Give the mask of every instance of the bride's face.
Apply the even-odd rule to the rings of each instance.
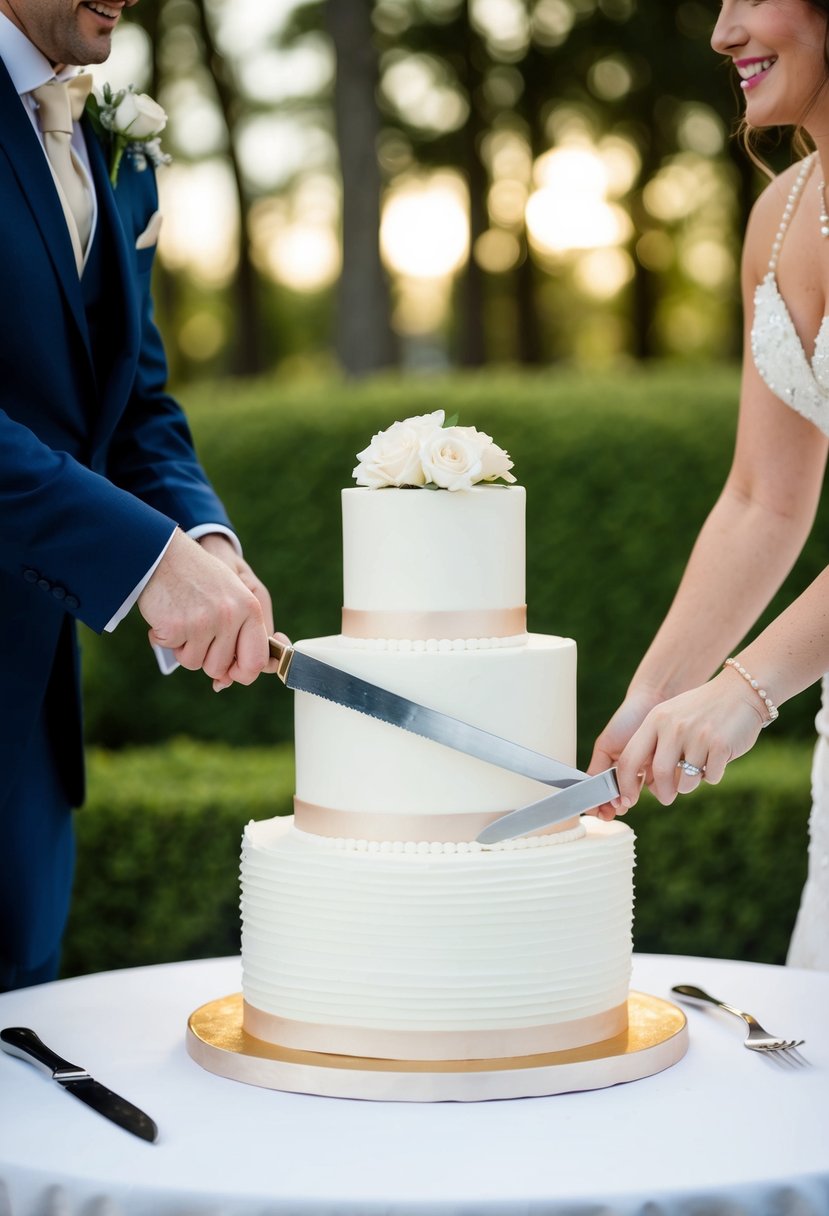
[[[827,15],[805,0],[724,0],[711,40],[714,50],[732,59],[739,75],[746,104],[746,119],[752,127],[806,124],[816,105],[829,111],[829,74],[825,55],[827,40]]]

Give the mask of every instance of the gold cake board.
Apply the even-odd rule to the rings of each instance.
[[[285,1048],[254,1038],[242,1029],[242,993],[214,1000],[198,1008],[189,1018],[186,1044],[189,1055],[206,1070],[229,1079],[266,1088],[321,1096],[384,1101],[476,1101],[550,1095],[602,1088],[651,1076],[680,1061],[687,1049],[687,1021],[681,1009],[666,1000],[638,992],[629,993],[629,1026],[625,1032],[596,1044],[558,1052],[497,1059],[456,1061],[406,1061],[335,1055]]]

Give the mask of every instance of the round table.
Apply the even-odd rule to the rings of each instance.
[[[688,1216],[699,1213],[735,1216],[829,1216],[829,974],[719,960],[640,955],[634,957],[633,989],[669,999],[672,983],[694,983],[755,1014],[776,1033],[805,1038],[808,1067],[788,1067],[743,1049],[741,1024],[721,1011],[687,1009],[691,1046],[682,1061],[655,1076],[606,1089],[511,1101],[430,1104],[369,1102],[285,1093],[230,1081],[201,1069],[184,1050],[188,1016],[199,1006],[240,989],[240,964],[237,958],[180,963],[86,976],[0,996],[0,1026],[30,1025],[52,1048],[149,1113],[161,1129],[156,1144],[143,1143],[94,1113],[29,1064],[0,1053],[0,1216],[492,1216]]]

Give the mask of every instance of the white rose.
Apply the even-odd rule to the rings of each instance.
[[[455,430],[464,434],[471,444],[477,445],[482,465],[481,480],[490,481],[500,478],[509,483],[514,483],[516,479],[509,471],[514,465],[506,451],[493,442],[492,437],[472,427],[456,427]]]
[[[423,437],[415,424],[420,419],[413,419],[400,422],[396,422],[388,429],[375,435],[368,448],[356,455],[361,463],[353,470],[353,475],[359,485],[375,488],[387,486],[424,485],[426,480],[420,458],[420,451]]]
[[[422,439],[425,439],[436,431],[442,428],[445,420],[445,411],[441,409],[425,415],[415,416],[403,420],[403,425],[411,426],[416,430]]]
[[[465,433],[473,428],[450,427],[440,430],[426,440],[421,449],[421,459],[426,478],[438,486],[452,491],[466,489],[481,479],[482,472],[481,455],[481,444],[475,437]]]
[[[113,130],[117,133],[139,140],[158,135],[166,126],[167,116],[162,107],[147,94],[138,94],[128,90],[113,112]]]
[[[513,462],[506,451],[493,442],[484,447],[481,458],[483,480],[490,481],[500,478],[509,483],[515,483],[516,477],[508,471],[513,467]]]

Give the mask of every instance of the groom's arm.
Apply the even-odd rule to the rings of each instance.
[[[184,411],[167,390],[168,369],[163,343],[154,319],[150,282],[155,246],[135,251],[135,279],[140,311],[140,347],[135,377],[127,406],[117,425],[109,450],[107,472],[116,484],[174,519],[185,533],[202,541],[201,548],[237,576],[246,594],[252,594],[262,616],[255,631],[257,639],[255,651],[242,643],[257,613],[254,608],[235,630],[243,655],[228,652],[232,664],[220,670],[229,625],[206,625],[207,634],[194,622],[205,615],[205,606],[196,609],[200,593],[189,585],[196,553],[192,546],[182,545],[180,537],[163,550],[116,614],[115,625],[136,601],[151,626],[150,638],[156,644],[175,651],[177,660],[189,668],[201,667],[222,687],[235,680],[248,683],[262,670],[250,656],[261,650],[261,625],[268,635],[274,627],[269,593],[242,557],[242,551],[223,506],[199,462]],[[129,249],[136,243],[129,222],[134,219],[143,232],[144,217],[155,212],[158,203],[153,173],[136,174],[129,165],[130,185],[141,205],[128,209],[124,222]],[[179,611],[193,592],[193,626],[185,625]],[[180,579],[181,585],[175,598],[168,591]],[[201,576],[207,576],[204,560],[199,554]],[[216,637],[212,642],[208,636],[212,630]]]
[[[168,542],[175,529],[175,520],[129,494],[63,451],[53,449],[37,437],[33,430],[13,416],[11,401],[8,411],[0,409],[0,566],[14,576],[49,588],[64,609],[99,633]]]

